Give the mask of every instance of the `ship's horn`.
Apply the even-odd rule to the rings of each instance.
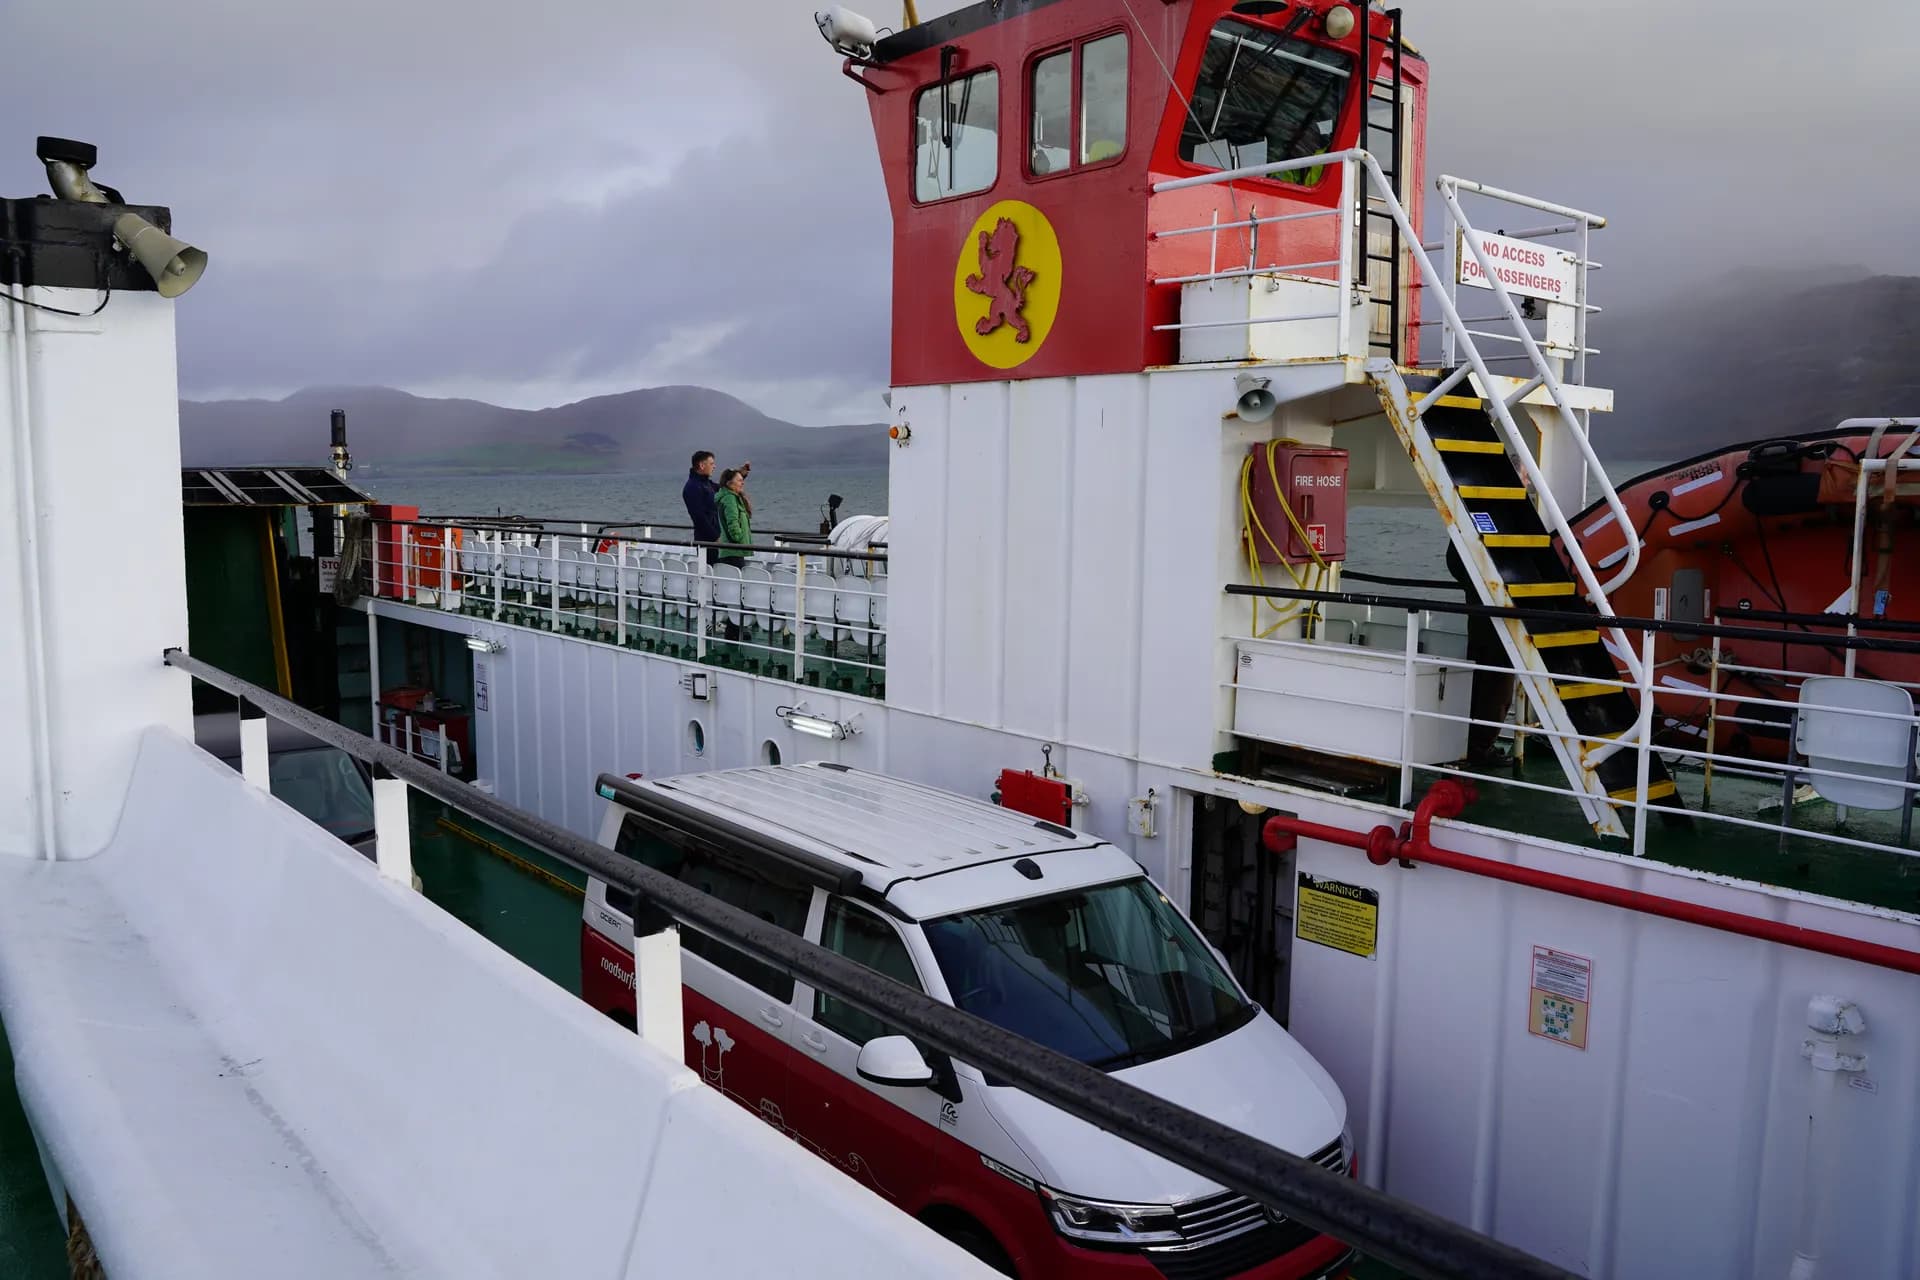
[[[173,298],[185,293],[199,280],[207,264],[207,253],[169,235],[134,213],[125,213],[116,219],[114,226],[115,237],[143,267],[154,281],[158,293],[165,298]]]

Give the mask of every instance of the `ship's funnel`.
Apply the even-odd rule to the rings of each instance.
[[[158,229],[137,214],[124,213],[114,221],[114,236],[143,267],[155,282],[156,291],[163,297],[174,298],[186,292],[199,280],[207,264],[206,253]]]

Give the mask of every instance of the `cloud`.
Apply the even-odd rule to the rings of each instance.
[[[34,51],[0,79],[0,113],[21,131],[0,139],[0,188],[18,195],[43,189],[29,149],[35,131],[88,138],[102,145],[101,175],[136,198],[171,203],[180,233],[211,251],[214,265],[180,310],[183,387],[189,395],[280,394],[310,384],[376,383],[532,406],[659,382],[707,382],[798,421],[871,420],[886,378],[891,229],[865,102],[812,30],[808,0],[747,0],[729,6],[565,0],[535,6],[491,0],[333,0],[321,8],[229,0],[175,0],[161,51],[134,0],[10,0],[10,45]],[[1757,265],[1853,259],[1887,272],[1920,270],[1905,221],[1920,182],[1903,158],[1920,153],[1900,63],[1917,34],[1910,6],[1890,0],[1846,6],[1844,22],[1774,0],[1740,6],[1462,0],[1410,8],[1406,30],[1432,61],[1431,166],[1598,211],[1614,220],[1595,247],[1609,267],[1597,294],[1606,305]]]

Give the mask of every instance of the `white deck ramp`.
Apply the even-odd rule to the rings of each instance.
[[[378,877],[373,865],[171,732],[151,729],[143,737],[120,825],[105,852],[81,862],[0,858],[0,1006],[17,1061],[17,1084],[57,1189],[70,1193],[113,1280],[241,1275],[314,1276],[984,1275],[974,1260],[792,1144],[420,897]]]

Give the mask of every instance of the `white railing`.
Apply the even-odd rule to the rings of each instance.
[[[1636,571],[1641,551],[1629,516],[1568,400],[1560,378],[1499,275],[1485,255],[1458,199],[1461,188],[1602,227],[1606,220],[1595,215],[1452,178],[1440,179],[1439,190],[1467,251],[1472,254],[1513,333],[1505,336],[1520,345],[1535,374],[1504,394],[1476,340],[1478,333],[1462,318],[1450,289],[1450,278],[1433,260],[1373,155],[1356,148],[1297,160],[1252,166],[1155,184],[1156,193],[1234,182],[1324,166],[1339,167],[1341,198],[1336,208],[1299,215],[1339,217],[1338,256],[1333,262],[1336,306],[1332,312],[1277,316],[1229,323],[1278,323],[1335,318],[1337,356],[1353,355],[1352,311],[1344,305],[1359,279],[1353,236],[1361,198],[1377,202],[1397,225],[1424,287],[1423,300],[1440,308],[1439,321],[1459,362],[1441,383],[1409,407],[1415,419],[1468,378],[1476,380],[1508,455],[1522,474],[1544,523],[1558,536],[1583,594],[1603,620],[1614,617],[1608,593]],[[1526,397],[1542,389],[1548,393],[1589,478],[1597,477],[1605,502],[1626,537],[1627,553],[1605,583],[1597,576],[1512,412]],[[1612,633],[1634,682],[1643,678],[1636,649],[1617,628]],[[1588,752],[1589,763],[1596,765],[1634,740],[1626,735]],[[1213,224],[1156,232],[1157,237],[1215,231]],[[1246,275],[1239,268],[1181,279],[1192,281]],[[1312,264],[1278,264],[1263,268],[1258,274],[1301,270]],[[1532,689],[1542,677],[1536,671],[1522,679]],[[1384,375],[1394,375],[1390,362],[1378,361]],[[1257,245],[1251,250],[1249,266],[1257,265]],[[1261,220],[1250,215],[1251,235]],[[1457,525],[1464,509],[1449,513]],[[1585,307],[1584,267],[1580,295]],[[1578,332],[1584,335],[1584,308]],[[1181,323],[1158,327],[1179,330]]]
[[[1869,783],[1901,793],[1908,807],[1920,801],[1912,746],[1920,743],[1920,715],[1822,707],[1819,713],[1860,729],[1892,720],[1907,727],[1910,759],[1903,779],[1811,763],[1793,754],[1795,718],[1805,709],[1798,700],[1799,682],[1839,672],[1741,664],[1726,657],[1717,632],[1712,638],[1706,686],[1663,686],[1654,652],[1656,629],[1626,623],[1635,634],[1642,675],[1621,681],[1569,675],[1561,678],[1635,694],[1640,708],[1633,793],[1597,799],[1618,813],[1632,813],[1632,853],[1646,852],[1650,778],[1655,758],[1697,794],[1682,793],[1690,818],[1727,829],[1763,832],[1772,840],[1753,842],[1755,853],[1772,851],[1788,838],[1915,856],[1903,839],[1876,839],[1846,834],[1847,807],[1836,803],[1833,830],[1792,825],[1796,786],[1831,781]],[[1364,758],[1398,770],[1399,804],[1412,805],[1419,771],[1557,797],[1583,805],[1596,798],[1569,785],[1467,767],[1464,762],[1422,759],[1415,747],[1422,723],[1489,729],[1506,739],[1521,762],[1529,739],[1569,741],[1586,751],[1613,740],[1534,724],[1519,716],[1496,720],[1424,706],[1418,685],[1423,672],[1457,673],[1461,678],[1522,676],[1514,667],[1475,662],[1462,655],[1457,628],[1434,634],[1432,623],[1449,615],[1444,605],[1397,609],[1373,603],[1348,634],[1363,640],[1369,620],[1390,632],[1391,647],[1342,642],[1339,630],[1323,624],[1319,637],[1250,640],[1238,636],[1235,643],[1286,654],[1305,668],[1357,652],[1373,655],[1384,669],[1398,668],[1398,702],[1357,700],[1337,679],[1304,679],[1279,688],[1241,676],[1224,684],[1237,698],[1250,694],[1295,700],[1294,723],[1310,724],[1339,707],[1347,717],[1370,712],[1399,719],[1398,742],[1377,743]],[[1689,723],[1668,715],[1657,725],[1660,695],[1703,703],[1708,709],[1700,746],[1652,745],[1655,733]],[[1720,725],[1754,726],[1784,735],[1783,760],[1715,750]],[[1760,675],[1775,678],[1792,697],[1773,697],[1721,687],[1725,676]],[[1754,642],[1818,649],[1846,641],[1782,629],[1779,637]],[[1765,790],[1747,785],[1714,808],[1715,777],[1767,785]],[[1763,812],[1777,802],[1782,807],[1777,823],[1731,811]],[[1263,734],[1261,740],[1318,750],[1308,734],[1294,742]],[[1762,710],[1779,712],[1775,720],[1742,713]],[[1920,684],[1875,681],[1913,690]],[[1903,807],[1900,821],[1903,838],[1908,824]],[[1920,642],[1903,648],[1920,653]]]
[[[556,532],[547,527],[427,521],[373,522],[372,592],[382,598],[520,627],[867,696],[884,695],[887,588],[886,555],[812,545],[730,546],[654,537],[643,526],[638,533]]]

